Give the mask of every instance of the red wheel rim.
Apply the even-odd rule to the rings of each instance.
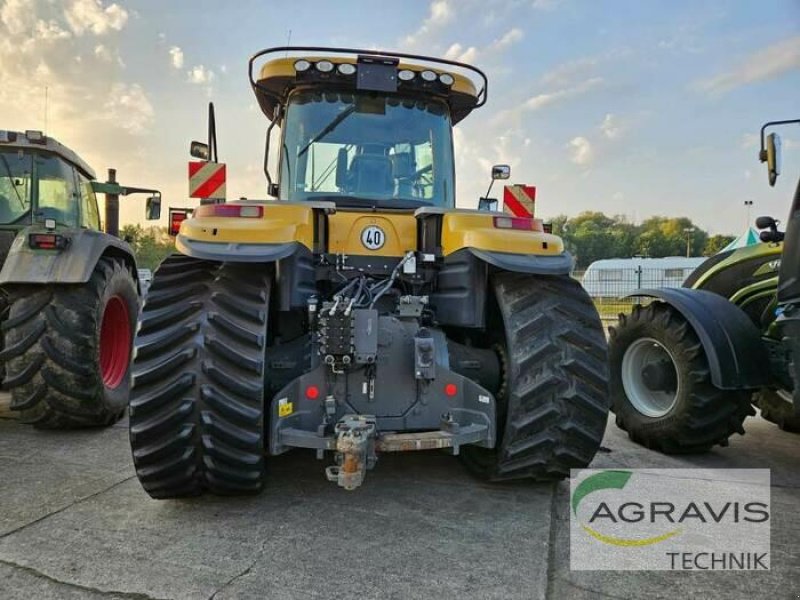
[[[130,317],[127,304],[120,296],[115,295],[107,302],[101,323],[99,355],[101,376],[106,388],[115,389],[121,384],[128,369],[131,351],[131,334]]]

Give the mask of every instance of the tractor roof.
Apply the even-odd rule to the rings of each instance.
[[[93,180],[97,178],[93,169],[73,151],[53,138],[43,135],[41,131],[34,131],[30,130],[23,132],[0,130],[0,150],[9,148],[27,151],[43,151],[57,155],[75,166],[86,176]]]
[[[439,98],[448,104],[454,124],[466,117],[471,111],[483,105],[486,101],[487,79],[483,72],[473,66],[458,62],[416,55],[352,49],[306,47],[284,47],[263,50],[250,59],[250,79],[261,109],[270,120],[274,120],[277,106],[284,105],[295,88],[346,91],[367,90],[380,93],[427,98]],[[278,53],[284,55],[265,62],[258,71],[257,80],[253,76],[254,61],[264,55]]]

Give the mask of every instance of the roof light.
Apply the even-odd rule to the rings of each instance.
[[[343,63],[338,65],[337,69],[339,73],[346,76],[353,75],[356,71],[355,65],[348,63]]]
[[[215,204],[207,204],[197,208],[194,213],[196,217],[226,217],[235,218],[239,217],[246,218],[259,218],[263,216],[263,207],[255,205],[216,204]]]
[[[444,73],[439,76],[439,78],[440,82],[445,85],[449,86],[453,85],[454,81],[454,77],[448,73]]]
[[[497,216],[493,218],[494,228],[505,229],[525,230],[530,231],[534,229],[534,220],[526,217],[517,217]]]
[[[45,141],[42,131],[36,130],[26,130],[25,135],[29,142],[34,143],[44,143]]]
[[[295,72],[305,72],[311,68],[311,64],[309,61],[301,59],[302,60],[297,60],[294,64]]]
[[[398,75],[398,79],[402,81],[409,81],[413,79],[416,75],[414,71],[406,69],[399,71]]]
[[[319,72],[326,73],[330,73],[334,68],[334,64],[329,61],[326,60],[315,63],[315,67]]]
[[[427,82],[432,82],[436,80],[437,76],[435,72],[430,70],[425,70],[427,71],[424,71],[420,74],[423,80]]]

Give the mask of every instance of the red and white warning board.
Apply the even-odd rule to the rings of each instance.
[[[503,208],[504,212],[519,217],[534,217],[534,212],[536,190],[535,186],[521,184],[505,185],[504,187]]]
[[[223,163],[219,163],[208,161],[191,161],[188,163],[189,185],[189,196],[193,198],[201,198],[226,199],[226,165]]]

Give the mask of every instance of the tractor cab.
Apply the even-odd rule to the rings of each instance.
[[[332,201],[339,207],[413,209],[428,206],[451,208],[455,206],[455,187],[452,126],[485,102],[487,81],[483,73],[474,67],[456,62],[409,55],[329,49],[326,56],[282,57],[269,60],[261,67],[257,79],[253,78],[253,61],[267,54],[282,54],[280,48],[253,56],[250,64],[251,82],[260,106],[271,122],[268,136],[275,124],[281,127],[278,177],[275,183],[267,171],[271,194],[289,202],[312,200]]]
[[[37,131],[18,132],[10,131],[0,131],[0,228],[17,230],[48,218],[58,225],[69,227],[85,227],[97,230],[100,226],[97,200],[91,183],[95,178],[95,173],[79,156],[58,142]]]

